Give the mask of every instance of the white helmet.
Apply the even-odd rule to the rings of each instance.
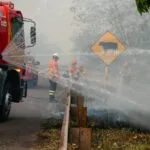
[[[59,54],[58,53],[54,53],[53,56],[54,57],[55,57],[59,58]]]

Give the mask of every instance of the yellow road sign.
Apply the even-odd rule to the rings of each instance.
[[[116,36],[109,32],[106,32],[93,46],[92,44],[91,50],[97,55],[98,55],[103,62],[108,65],[112,63],[120,54],[121,53],[125,50],[125,46],[124,45]]]

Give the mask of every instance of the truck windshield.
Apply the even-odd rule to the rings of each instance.
[[[11,27],[12,34],[11,39],[12,37],[13,42],[20,48],[24,49],[25,47],[24,31],[25,30],[21,27],[23,27],[23,20],[21,18],[15,17],[16,18],[12,18],[11,25],[12,29]]]
[[[11,23],[13,24],[11,24],[12,28],[12,38],[14,38],[14,37],[19,30],[21,29],[23,24],[21,20],[18,20],[20,19],[16,17],[14,18],[13,18]]]

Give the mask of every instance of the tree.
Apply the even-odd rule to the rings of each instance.
[[[148,0],[136,0],[136,2],[137,8],[140,14],[142,15],[142,13],[146,13],[149,12],[150,8],[150,1]]]

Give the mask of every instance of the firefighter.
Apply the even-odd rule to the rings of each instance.
[[[57,87],[57,82],[59,78],[59,74],[58,61],[59,57],[58,53],[54,53],[51,60],[49,61],[48,68],[49,82],[50,85],[49,90],[49,95],[50,101],[56,100],[55,97],[55,95]]]
[[[71,64],[68,69],[68,73],[70,78],[72,78],[76,79],[77,77],[78,68],[77,67],[77,60],[75,59],[73,59]]]
[[[64,77],[67,78],[72,78],[75,73],[77,70],[77,60],[75,59],[73,59],[71,64],[63,74]]]
[[[73,59],[72,63],[71,64],[71,65],[68,70],[69,76],[70,77],[76,80],[77,80],[82,76],[80,75],[85,75],[85,71],[83,66],[82,65],[78,66],[77,67],[78,64],[76,59]]]

